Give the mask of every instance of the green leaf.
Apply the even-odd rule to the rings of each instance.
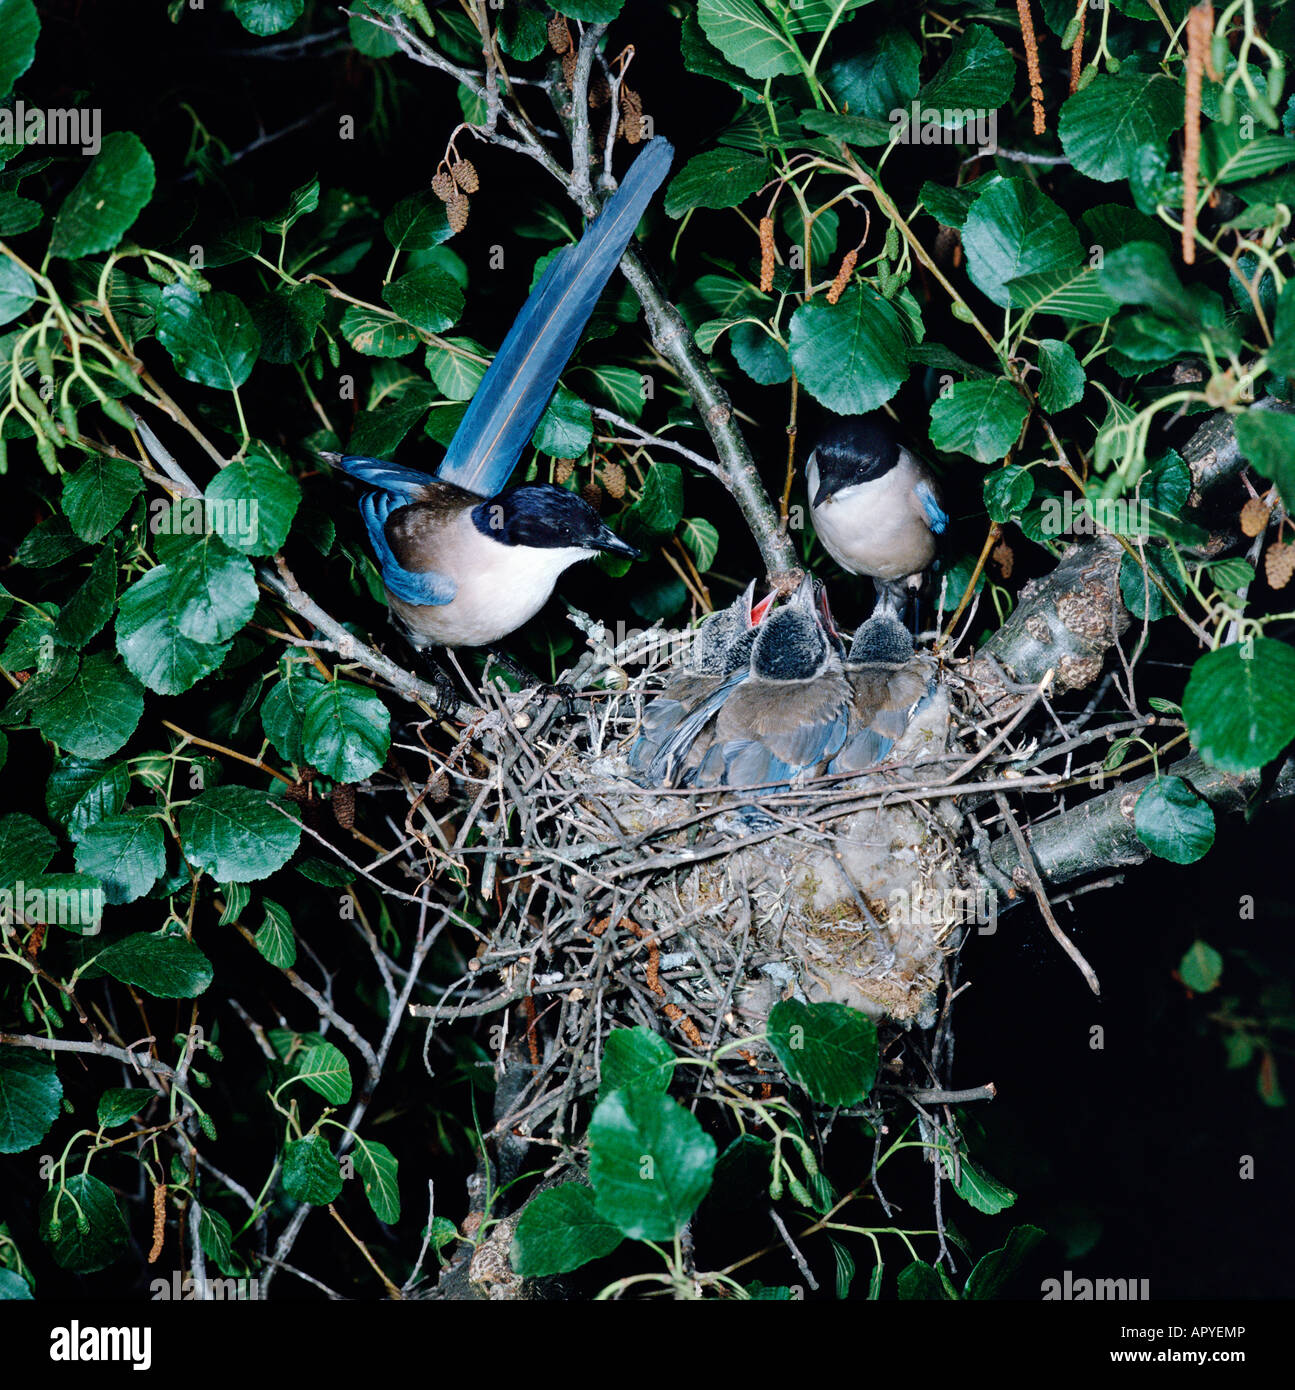
[[[20,266],[7,258],[0,258],[0,325],[8,323],[25,313],[36,300],[36,286],[30,275]]]
[[[57,851],[58,841],[48,829],[26,813],[14,812],[0,818],[0,883],[9,884],[19,879],[33,878],[41,874]]]
[[[623,1241],[622,1231],[598,1215],[592,1190],[579,1183],[571,1182],[539,1193],[526,1204],[515,1230],[511,1259],[514,1270],[524,1278],[536,1278],[569,1272],[611,1253]]]
[[[1055,413],[1075,405],[1082,399],[1086,378],[1084,370],[1070,344],[1056,339],[1042,339],[1039,343],[1039,361],[1041,377],[1038,393],[1039,404],[1045,412]]]
[[[340,326],[342,334],[356,351],[363,355],[384,358],[398,358],[414,350],[420,342],[417,332],[409,325],[392,316],[358,306],[349,306],[342,317]]]
[[[31,199],[19,196],[6,190],[0,190],[0,236],[11,237],[33,229],[41,223],[44,214],[40,204]]]
[[[933,444],[940,450],[965,453],[981,462],[990,463],[1003,458],[1015,442],[1028,415],[1028,407],[1016,386],[1004,377],[988,381],[962,381],[956,383],[932,404],[930,435]]]
[[[179,281],[163,288],[157,316],[157,338],[168,351],[179,374],[187,380],[221,390],[233,391],[247,381],[258,354],[260,337],[249,311],[234,295],[215,290],[202,294]]]
[[[404,199],[398,203],[384,221],[384,232],[396,250],[411,251],[428,249],[448,241],[452,235],[444,204],[431,192],[420,192]]]
[[[65,199],[52,227],[49,255],[73,259],[114,249],[152,197],[155,181],[153,160],[137,135],[131,132],[114,131],[104,136],[99,154]]]
[[[1227,126],[1213,120],[1202,130],[1201,161],[1200,170],[1202,184],[1225,184],[1266,174],[1291,162],[1295,157],[1295,140],[1280,136],[1243,137],[1239,123]]]
[[[668,1089],[676,1061],[674,1051],[662,1037],[643,1026],[630,1028],[615,1028],[608,1034],[601,1063],[600,1098],[615,1091],[635,1089],[664,1094]]]
[[[218,882],[246,883],[265,878],[285,864],[296,849],[300,838],[300,827],[274,808],[269,793],[242,786],[219,786],[204,792],[177,813],[178,830],[187,860],[197,868],[207,871]]]
[[[124,516],[134,498],[142,489],[142,480],[138,469],[127,461],[93,453],[73,472],[63,474],[61,505],[71,529],[81,540],[92,543],[102,540]]]
[[[302,733],[306,707],[321,685],[320,678],[308,667],[301,663],[292,663],[287,672],[270,690],[262,704],[261,719],[263,731],[281,757],[288,763],[301,765],[306,762]]]
[[[229,641],[251,618],[257,600],[257,586],[252,564],[246,556],[233,553],[217,535],[209,533],[196,537],[181,553],[181,558],[168,566],[171,613],[180,636],[192,642],[210,646]]]
[[[283,235],[302,217],[317,210],[319,206],[320,184],[316,176],[292,192],[286,205],[279,213],[263,222],[263,227],[273,235]]]
[[[845,1107],[863,1101],[875,1082],[878,1063],[877,1031],[875,1023],[859,1011],[840,1004],[828,1003],[807,1005],[795,999],[778,1002],[770,1012],[768,1020],[768,1041],[784,1070],[816,1103]]]
[[[1284,504],[1290,510],[1295,507],[1295,417],[1272,411],[1259,411],[1251,409],[1236,417],[1236,435],[1240,450],[1259,473],[1276,482]]]
[[[804,128],[850,145],[861,147],[875,147],[889,144],[896,128],[888,122],[872,118],[811,109],[800,113],[799,118]]]
[[[268,556],[280,549],[286,540],[301,499],[301,490],[296,478],[279,466],[267,453],[255,447],[246,458],[229,464],[213,478],[206,491],[208,515],[216,531],[227,546],[248,555]]]
[[[318,1134],[312,1134],[300,1140],[287,1143],[284,1148],[281,1175],[284,1194],[293,1200],[315,1205],[328,1205],[340,1195],[343,1185],[339,1164],[323,1137]]]
[[[342,1104],[350,1099],[353,1087],[349,1065],[344,1055],[329,1042],[316,1042],[298,1054],[293,1070],[293,1080],[299,1080],[333,1104]]]
[[[1020,1267],[1036,1247],[1045,1239],[1046,1233],[1037,1227],[1025,1225],[1012,1229],[1003,1247],[988,1253],[977,1262],[967,1280],[963,1296],[968,1299],[982,1301],[997,1298],[1002,1293],[1010,1278]]]
[[[662,206],[669,217],[678,218],[691,209],[698,207],[717,209],[735,207],[761,188],[769,176],[768,159],[728,147],[722,147],[696,155],[670,180]]]
[[[106,1128],[114,1127],[137,1115],[158,1094],[149,1088],[110,1088],[100,1096],[97,1107],[97,1120],[100,1126]]]
[[[1029,470],[1020,465],[1013,464],[989,473],[984,480],[983,491],[986,508],[991,520],[1003,524],[1019,516],[1032,499],[1034,492],[1034,480]]]
[[[1010,281],[1005,286],[1013,306],[1030,310],[1034,313],[1049,313],[1084,323],[1099,323],[1117,312],[1119,305],[1102,286],[1096,270],[1083,267],[1033,273]]]
[[[444,395],[455,401],[470,401],[487,369],[488,362],[477,359],[486,355],[483,346],[471,338],[446,338],[443,344],[431,344],[425,355],[425,365],[434,382]]]
[[[1001,1211],[1013,1204],[1017,1198],[1015,1193],[962,1156],[959,1166],[959,1180],[954,1183],[955,1191],[976,1210],[991,1215]],[[945,1157],[946,1172],[952,1177],[952,1160]]]
[[[544,52],[547,42],[547,31],[544,11],[527,3],[523,2],[507,6],[499,18],[498,36],[501,48],[510,56],[522,61],[531,61]]]
[[[559,385],[540,419],[532,438],[533,445],[542,452],[557,458],[575,459],[581,456],[592,442],[593,434],[592,416],[589,405],[565,387]]]
[[[1061,209],[1026,179],[1005,179],[982,192],[968,211],[962,230],[962,241],[967,257],[968,274],[975,285],[995,303],[1006,307],[1011,301],[1008,283],[1023,276],[1072,268],[1081,258],[1082,251],[1077,232]]]
[[[61,1187],[57,1186],[46,1192],[40,1203],[38,1221],[40,1235],[59,1267],[81,1273],[95,1272],[113,1262],[125,1249],[130,1232],[111,1189],[97,1178],[81,1172],[68,1177]]]
[[[1219,985],[1223,969],[1223,958],[1217,950],[1204,941],[1196,940],[1183,956],[1179,964],[1178,973],[1187,988],[1198,994],[1209,993]]]
[[[12,90],[15,82],[31,66],[40,30],[40,20],[32,0],[0,0],[0,97],[7,96]]]
[[[371,1208],[379,1221],[390,1224],[398,1220],[400,1215],[397,1159],[384,1144],[357,1138],[353,1154],[355,1167],[361,1177],[365,1193]]]
[[[116,814],[123,806],[129,790],[129,771],[122,762],[106,766],[97,761],[65,757],[56,762],[47,782],[45,796],[47,809],[54,818],[64,824],[73,840],[79,839],[87,829],[105,817]]]
[[[233,0],[234,13],[244,28],[254,35],[265,37],[279,33],[289,28],[300,18],[304,11],[304,0]]]
[[[381,699],[365,687],[342,679],[323,683],[311,696],[304,711],[302,730],[303,748],[306,761],[312,764],[324,775],[345,783],[363,780],[383,765],[390,747],[390,714]]]
[[[649,542],[673,534],[682,516],[683,502],[682,470],[673,463],[654,462],[650,467],[639,497],[623,515],[622,530],[628,535],[635,535]]]
[[[255,947],[265,960],[280,969],[290,969],[296,962],[296,949],[290,915],[284,907],[267,897],[264,901],[265,920],[254,936]]]
[[[54,628],[57,637],[72,647],[81,648],[95,636],[107,622],[115,605],[117,560],[114,546],[110,543],[100,549],[86,578],[61,610]]]
[[[699,0],[697,15],[706,37],[727,59],[752,77],[761,79],[799,71],[801,60],[797,49],[781,30],[777,22],[757,0]]]
[[[1195,661],[1182,701],[1183,715],[1194,745],[1208,764],[1233,773],[1259,769],[1278,755],[1295,736],[1295,650],[1277,639],[1258,637],[1243,644],[1233,644],[1204,654]]]
[[[448,271],[436,264],[427,264],[406,274],[383,289],[383,298],[399,316],[416,327],[432,333],[441,333],[457,322],[464,310],[464,297],[461,288]]]
[[[228,645],[205,645],[186,638],[179,630],[172,616],[172,573],[168,566],[160,565],[149,571],[121,595],[116,626],[117,647],[129,670],[151,690],[166,695],[181,693],[221,665],[229,649]]]
[[[699,1205],[711,1185],[717,1146],[693,1115],[670,1097],[647,1090],[613,1091],[597,1103],[588,1130],[590,1154],[589,1170],[598,1215],[635,1239],[672,1240]]]
[[[700,26],[695,9],[688,7],[683,10],[680,37],[680,49],[684,68],[689,72],[727,84],[753,101],[760,101],[760,95],[741,69],[728,62],[706,37]]]
[[[77,871],[96,877],[102,885],[106,901],[110,904],[128,903],[142,897],[166,871],[165,846],[160,819],[146,811],[132,811],[105,817],[86,830],[76,848],[75,863]]]
[[[580,368],[592,379],[594,387],[593,394],[604,399],[618,413],[633,421],[637,421],[642,414],[645,402],[645,383],[643,375],[635,368],[604,365]]]
[[[229,1223],[220,1213],[203,1205],[199,1210],[199,1242],[204,1253],[225,1275],[236,1272],[231,1256],[233,1233]]]
[[[778,385],[790,380],[792,367],[787,349],[756,324],[744,321],[735,325],[729,339],[732,352],[739,365],[746,374],[761,385]]]
[[[282,285],[252,303],[251,310],[253,322],[259,335],[259,354],[263,360],[278,364],[287,364],[297,361],[309,351],[326,312],[327,296],[320,286],[314,284]]]
[[[0,1154],[11,1154],[26,1151],[40,1143],[60,1113],[63,1090],[54,1062],[49,1055],[21,1047],[0,1044]]]
[[[965,123],[968,108],[989,111],[1002,106],[1011,96],[1016,67],[1008,48],[984,25],[971,24],[955,38],[949,57],[931,80],[922,87],[920,97],[921,107],[945,111],[944,127],[953,129]]]
[[[904,1268],[897,1277],[897,1294],[901,1301],[951,1301],[954,1297],[946,1287],[945,1282],[935,1268],[921,1261],[914,1261]]]
[[[890,112],[907,105],[919,90],[919,67],[921,52],[916,42],[904,28],[897,26],[883,28],[879,34],[865,36],[857,31],[867,27],[866,20],[855,26],[841,56],[834,59],[823,75],[823,81],[839,110],[889,125]]]
[[[718,529],[709,520],[702,518],[692,518],[683,520],[680,536],[683,543],[693,560],[699,572],[704,574],[713,565],[718,551],[720,539]]]
[[[903,328],[894,307],[869,286],[853,284],[834,306],[819,298],[801,305],[792,316],[790,335],[790,358],[806,391],[827,408],[841,415],[864,414],[890,399],[902,385],[907,374],[908,358]]]
[[[1146,787],[1137,800],[1135,811],[1135,829],[1139,838],[1159,857],[1178,864],[1191,863],[1201,858],[1213,844],[1215,836],[1215,819],[1212,807],[1178,776],[1162,775]]]
[[[1157,73],[1122,72],[1118,75],[1099,73],[1086,88],[1067,98],[1061,109],[1057,128],[1064,151],[1078,172],[1103,182],[1134,178],[1138,171],[1138,159],[1144,148],[1163,148],[1171,134],[1184,122],[1183,92],[1178,83]]]
[[[181,935],[140,932],[128,936],[106,947],[96,958],[96,965],[110,976],[160,998],[194,998],[205,992],[214,977],[211,963],[198,947]]]
[[[625,0],[563,0],[555,8],[568,17],[586,22],[603,24],[609,23],[620,15]]]
[[[85,758],[104,758],[116,752],[133,733],[143,712],[143,693],[136,679],[123,668],[112,653],[97,653],[86,658],[68,684],[35,712],[34,721],[44,735],[72,754]]]
[[[1295,376],[1295,290],[1290,289],[1292,282],[1288,280],[1277,303],[1273,325],[1273,343],[1266,355],[1267,366],[1274,372],[1289,379]]]

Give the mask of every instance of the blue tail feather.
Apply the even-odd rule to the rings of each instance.
[[[649,201],[668,173],[674,148],[663,137],[655,137],[638,156],[620,186],[586,230],[579,243],[556,257],[523,307],[482,380],[436,474],[439,478],[489,498],[502,490],[534,430],[606,284],[615,269]]]
[[[346,456],[338,457],[329,455],[330,461],[345,472],[366,484],[401,499],[402,503],[422,500],[426,486],[432,479],[428,474],[387,461],[365,456]]]

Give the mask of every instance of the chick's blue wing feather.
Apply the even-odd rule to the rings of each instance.
[[[366,493],[360,500],[359,507],[385,586],[391,594],[407,603],[418,605],[442,605],[450,603],[458,590],[453,578],[435,571],[413,572],[402,567],[391,550],[385,534],[385,523],[391,512],[405,504],[389,493]]]
[[[922,506],[930,530],[937,535],[945,532],[949,519],[947,514],[943,509],[932,487],[924,480],[919,480],[914,487],[914,492]]]
[[[657,136],[641,151],[622,183],[584,233],[579,243],[557,256],[530,295],[483,378],[437,472],[439,478],[484,496],[493,496],[502,489],[533,432],[608,280],[616,267],[650,199],[667,174],[674,150],[667,140]]]

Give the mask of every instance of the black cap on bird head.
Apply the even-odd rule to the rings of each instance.
[[[898,464],[900,446],[886,417],[882,415],[836,418],[821,434],[809,458],[817,468],[817,488],[810,500],[813,507],[820,507],[842,489],[882,477]]]
[[[773,681],[802,681],[811,679],[825,670],[833,653],[819,616],[813,577],[807,573],[787,605],[772,614],[762,625],[756,635],[751,658],[751,669],[758,677]]]

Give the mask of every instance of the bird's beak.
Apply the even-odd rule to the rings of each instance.
[[[753,604],[750,609],[750,622],[753,627],[759,626],[764,620],[772,609],[779,592],[775,589],[758,602]]]
[[[594,549],[607,552],[624,555],[632,559],[636,559],[641,557],[642,552],[620,536],[604,523],[593,539],[592,544]]]
[[[833,637],[840,641],[840,634],[833,617],[828,599],[826,585],[820,581],[815,584],[815,594],[820,620],[826,631]]]
[[[791,597],[791,603],[813,614],[817,608],[816,591],[816,581],[813,575],[807,572],[794,593]]]
[[[823,476],[820,468],[819,473],[819,483],[814,496],[811,500],[811,507],[817,508],[832,500],[834,492],[829,482]],[[812,452],[806,464],[807,471],[811,463],[816,465],[815,456]]]

